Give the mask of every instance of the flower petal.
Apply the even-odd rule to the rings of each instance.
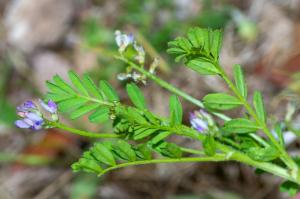
[[[24,121],[22,120],[17,120],[16,122],[15,120],[15,125],[19,128],[28,128],[31,126]]]
[[[31,120],[35,122],[38,121],[43,121],[43,120],[38,114],[30,112],[30,113],[27,114],[26,117]]]
[[[52,101],[49,100],[47,105],[43,100],[39,99],[39,102],[42,107],[47,111],[53,114],[54,113],[56,113],[57,109],[57,108],[56,104]]]

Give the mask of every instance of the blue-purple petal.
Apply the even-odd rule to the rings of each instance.
[[[15,125],[19,128],[28,128],[31,126],[24,121],[22,120],[17,120],[16,122],[15,120]]]
[[[40,100],[39,101],[41,105],[44,109],[52,114],[56,113],[57,109],[57,106],[53,101],[49,100],[47,105],[44,101]]]
[[[28,108],[33,109],[37,108],[35,104],[34,105],[33,101],[29,100],[24,103],[24,107]]]
[[[38,114],[30,112],[30,113],[27,114],[26,117],[31,120],[35,122],[38,121],[42,121],[43,120]]]

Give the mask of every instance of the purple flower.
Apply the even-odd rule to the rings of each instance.
[[[39,98],[39,102],[43,108],[47,111],[52,114],[56,114],[57,112],[57,105],[51,100],[49,100],[47,104],[43,101],[40,99]]]
[[[34,130],[38,130],[42,129],[44,123],[44,119],[36,113],[31,112],[27,112],[23,118],[24,119],[18,120],[15,123],[15,125],[19,128],[29,128]]]
[[[35,130],[39,130],[43,128],[45,125],[45,119],[42,112],[36,104],[32,101],[26,101],[25,103],[20,106],[17,107],[17,113],[21,118],[22,119],[16,121],[15,124],[18,128],[26,128]],[[40,106],[46,111],[50,113],[53,121],[54,121],[58,120],[57,111],[57,106],[53,101],[49,100],[47,104],[41,100],[39,100]]]
[[[208,125],[207,120],[206,122],[203,118],[199,117],[199,116],[195,110],[195,113],[190,113],[190,122],[192,126],[192,128],[193,128],[200,132],[204,132],[208,130]]]
[[[37,109],[37,106],[32,102],[34,101],[29,100],[25,102],[22,104],[23,105],[17,107],[17,110],[20,112],[26,112],[32,110]]]

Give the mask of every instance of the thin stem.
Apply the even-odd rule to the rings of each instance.
[[[117,138],[121,136],[115,134],[95,133],[81,130],[70,127],[65,125],[61,123],[55,122],[49,122],[49,126],[50,125],[57,128],[70,132],[74,134],[80,135],[85,137],[96,138]]]
[[[180,147],[181,151],[188,153],[199,155],[204,155],[204,152],[199,150],[192,149],[183,147]]]
[[[226,156],[223,154],[216,154],[215,156],[207,157],[193,157],[181,158],[159,159],[147,160],[143,160],[139,161],[122,163],[115,166],[110,167],[103,170],[99,175],[100,176],[112,170],[113,170],[130,166],[144,165],[149,164],[168,163],[181,163],[200,162],[213,162],[224,161],[226,160]]]

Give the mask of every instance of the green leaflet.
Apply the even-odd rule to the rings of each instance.
[[[290,197],[291,195],[291,197],[296,195],[299,190],[299,185],[293,182],[289,181],[284,181],[280,186],[280,191],[283,192],[287,192]]]
[[[74,71],[69,71],[68,74],[70,79],[72,83],[79,93],[80,93],[85,96],[88,96],[88,91],[86,90],[79,77]]]
[[[97,161],[91,159],[81,158],[79,161],[73,164],[72,164],[71,168],[72,166],[73,171],[77,172],[81,170],[83,170],[87,172],[92,172],[99,173],[103,170],[101,166],[97,163]]]
[[[215,59],[215,61],[218,61],[219,57],[219,53],[221,48],[222,42],[222,32],[218,30],[213,31],[213,34],[211,34],[212,36],[212,40],[210,46],[210,52],[213,56]]]
[[[215,65],[210,62],[207,61],[201,58],[196,58],[198,59],[193,59],[189,61],[186,63],[187,67],[188,67],[193,70],[202,75],[216,75],[220,73],[218,69],[215,66]]]
[[[51,91],[50,92],[57,94],[63,95],[66,96],[64,95],[69,95],[69,93],[67,91],[60,87],[55,84],[51,83],[53,82],[47,81],[46,80],[46,84],[47,88]]]
[[[88,92],[92,94],[92,95],[98,99],[103,100],[103,97],[97,87],[91,79],[87,74],[84,74],[83,77],[82,81],[84,86]]]
[[[98,106],[99,108],[99,104],[91,104],[87,105],[84,105],[73,112],[71,113],[70,118],[72,119],[76,119],[91,111],[95,110]]]
[[[137,146],[135,151],[138,158],[145,160],[151,160],[152,158],[152,154],[151,147],[150,149],[146,143],[143,144],[140,144]]]
[[[204,150],[205,154],[207,154],[209,156],[214,156],[216,152],[216,146],[214,137],[210,135],[207,135],[204,140],[203,143]]]
[[[173,143],[163,142],[162,142],[159,146],[155,147],[155,150],[164,156],[171,158],[178,158],[182,157],[182,152],[180,148],[180,147]]]
[[[99,107],[96,111],[89,116],[89,120],[93,123],[102,123],[110,119],[109,118],[110,111],[108,107]]]
[[[149,112],[151,111],[145,110],[144,113],[144,117],[152,124],[159,125],[160,123],[160,121],[152,114],[154,113]]]
[[[275,132],[277,135],[278,140],[280,144],[280,145],[284,147],[285,146],[283,134],[281,127],[279,123],[278,122],[275,126]]]
[[[142,127],[138,129],[135,129],[133,137],[134,140],[139,140],[147,137],[153,134],[157,131],[157,129],[153,129],[145,128]]]
[[[128,84],[127,83],[126,87],[128,95],[132,102],[136,107],[141,109],[145,109],[146,107],[145,99],[141,91],[136,84],[132,83]]]
[[[247,99],[247,86],[245,81],[243,72],[241,66],[236,64],[235,66],[234,64],[234,77],[236,86],[240,94],[246,99]]]
[[[116,165],[116,162],[111,151],[104,145],[100,143],[96,143],[92,149],[91,148],[91,153],[95,158],[97,160],[104,163],[105,164],[113,166]]]
[[[248,133],[255,132],[261,128],[254,122],[250,120],[242,118],[238,118],[240,119],[233,119],[227,122],[225,122],[224,127],[223,125],[222,130],[228,133]]]
[[[213,93],[205,96],[203,99],[204,106],[209,109],[220,110],[225,110],[232,109],[238,107],[242,104],[239,99],[230,95],[223,93]]]
[[[131,145],[127,143],[128,142],[122,140],[118,140],[113,146],[113,150],[116,155],[122,159],[129,161],[131,161],[131,162],[136,160],[136,155],[134,150],[132,149]]]
[[[172,132],[166,131],[161,131],[163,132],[159,132],[158,135],[157,135],[153,138],[152,138],[150,142],[155,145],[156,144],[163,140],[172,134]]]
[[[170,125],[172,126],[181,124],[182,122],[183,113],[182,106],[178,97],[174,95],[173,94],[170,98],[169,106],[170,114]]]
[[[263,98],[260,92],[256,91],[254,94],[253,99],[253,104],[258,117],[261,122],[265,123],[266,121],[266,116],[263,100]]]
[[[57,75],[56,74],[53,78],[54,83],[62,89],[66,91],[68,93],[74,95],[76,95],[76,93],[71,86],[67,84],[64,80]]]
[[[271,161],[279,157],[279,155],[280,155],[276,149],[277,148],[271,147],[262,148],[258,147],[251,147],[246,150],[246,152],[253,160],[265,162]]]
[[[58,103],[65,100],[72,98],[73,96],[63,94],[55,93],[47,93],[45,97],[45,99],[49,100],[50,99],[55,102]]]
[[[59,111],[64,112],[69,112],[73,110],[77,109],[77,108],[82,106],[88,102],[88,100],[86,99],[75,97],[68,99],[60,102],[58,105],[58,107]]]
[[[99,84],[101,90],[104,94],[107,99],[111,102],[120,101],[119,97],[116,91],[107,81],[103,80],[101,80]]]
[[[149,123],[147,121],[139,111],[140,110],[132,107],[128,107],[127,109],[127,113],[126,117],[133,122],[136,122],[140,124],[145,124]]]

